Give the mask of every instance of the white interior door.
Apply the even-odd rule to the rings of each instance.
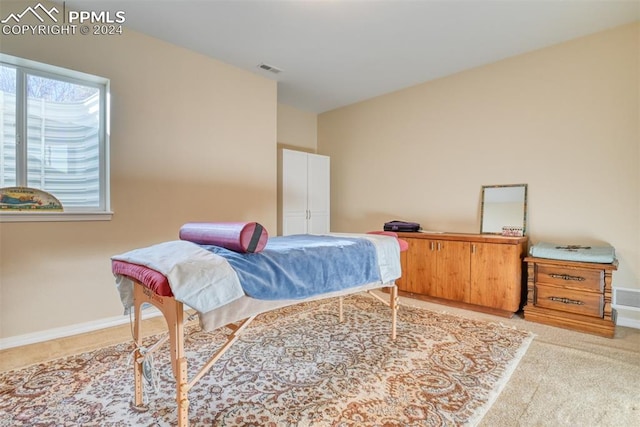
[[[307,204],[309,212],[308,229],[307,233],[316,234],[324,234],[330,232],[330,158],[327,156],[309,154],[307,160],[308,169],[307,180]]]
[[[300,234],[307,233],[307,221],[308,217],[307,200],[307,154],[302,152],[287,150],[283,150],[282,161],[282,215],[283,213],[282,231],[283,235]]]

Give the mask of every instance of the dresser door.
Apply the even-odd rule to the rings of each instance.
[[[469,249],[470,245],[468,242],[450,241],[436,241],[434,249],[436,253],[437,263],[437,277],[436,286],[432,287],[433,291],[432,296],[457,301],[465,301],[468,297],[470,280]]]
[[[523,292],[522,279],[522,263],[520,257],[520,249],[518,245],[488,243],[472,243],[471,248],[471,283],[468,303],[513,312],[518,312]]]
[[[419,294],[432,296],[435,291],[435,284],[437,280],[437,263],[435,247],[435,243],[433,240],[421,239],[407,239],[409,246],[407,253],[407,258],[406,291]]]

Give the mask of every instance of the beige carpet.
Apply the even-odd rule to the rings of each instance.
[[[531,332],[536,336],[500,396],[479,424],[483,427],[568,426],[593,427],[623,427],[640,426],[640,330],[617,326],[615,338],[611,339],[530,322],[519,316],[508,319],[411,299],[403,298],[401,302],[408,305],[446,312],[470,318],[497,322]]]
[[[354,296],[345,300],[346,323],[336,324],[336,300],[299,305],[261,316],[189,394],[191,402],[190,417],[193,425],[240,426],[254,425],[291,426],[407,426],[476,425],[488,411],[531,342],[531,334],[509,326],[407,307],[400,311],[397,341],[390,342],[388,309],[369,296]],[[127,358],[132,346],[126,343],[83,354],[0,374],[0,425],[97,425],[104,426],[171,425],[175,423],[174,389],[164,352],[155,359],[156,372],[160,378],[157,390],[149,402],[149,412],[138,413],[129,408],[132,383]],[[222,344],[221,335],[196,332],[189,335],[187,350],[190,359],[206,359],[207,351]]]

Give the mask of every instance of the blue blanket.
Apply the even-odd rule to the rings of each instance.
[[[257,253],[237,253],[218,246],[200,245],[204,248],[227,259],[239,277],[240,283],[246,294],[256,299],[271,300],[304,298],[379,281],[380,276],[375,247],[372,243],[365,239],[329,236],[307,235],[291,235],[293,236],[270,237],[264,251]]]

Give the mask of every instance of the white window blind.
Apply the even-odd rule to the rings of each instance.
[[[103,78],[8,56],[0,55],[0,187],[25,186],[40,189],[51,193],[62,203],[65,213],[109,213],[108,164],[108,80]]]

